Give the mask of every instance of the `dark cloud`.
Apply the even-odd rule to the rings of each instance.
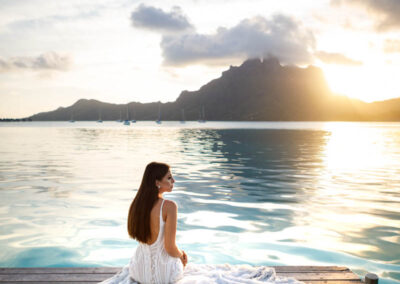
[[[400,29],[400,0],[338,0],[331,0],[331,4],[336,5],[357,5],[366,8],[368,12],[372,13],[375,17],[377,30],[382,31],[393,29]]]
[[[359,61],[349,58],[342,54],[338,53],[332,53],[321,51],[315,52],[315,56],[325,63],[333,64],[350,65],[355,65],[355,66],[364,64],[360,61]]]
[[[302,28],[300,23],[289,17],[281,15],[277,15],[270,19],[266,19],[262,17],[256,17],[249,19],[245,19],[235,26],[230,28],[225,28],[221,27],[213,34],[188,33],[179,35],[164,35],[161,42],[161,46],[164,58],[164,65],[186,65],[198,62],[209,64],[223,64],[230,63],[235,59],[245,59],[249,58],[275,56],[283,63],[300,64],[312,63],[312,53],[315,47],[315,39],[312,32],[306,29]]]
[[[49,52],[41,55],[37,57],[13,57],[6,59],[0,58],[0,72],[4,72],[20,70],[26,69],[35,70],[50,70],[67,71],[72,64],[72,58],[67,55],[60,55],[54,52]]]
[[[144,28],[157,31],[164,32],[178,32],[185,31],[193,29],[193,26],[189,22],[185,15],[183,15],[182,10],[176,6],[172,8],[171,12],[167,13],[160,9],[142,4],[140,4],[136,10],[132,12],[131,17],[132,25],[139,28]]]
[[[396,40],[387,39],[384,43],[384,52],[387,53],[400,53],[400,40]]]

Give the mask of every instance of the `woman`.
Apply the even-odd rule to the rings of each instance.
[[[142,181],[138,191],[130,207],[128,217],[128,232],[131,238],[136,239],[139,243],[135,253],[131,259],[129,267],[129,274],[132,279],[141,283],[172,283],[177,281],[182,277],[184,268],[187,262],[187,257],[186,253],[178,248],[175,241],[177,224],[177,206],[175,202],[163,199],[163,193],[172,191],[174,181],[168,164],[153,162],[146,166]]]
[[[121,271],[114,276],[99,283],[102,284],[167,283],[179,282],[176,284],[199,283],[273,283],[286,284],[301,283],[293,278],[277,277],[274,268],[265,266],[235,265],[223,264],[225,265],[189,264],[185,269],[185,274],[183,270],[187,263],[187,254],[176,246],[175,240],[177,224],[177,206],[173,201],[163,200],[163,193],[172,191],[174,180],[167,164],[152,162],[146,166],[142,181],[138,191],[129,209],[128,222],[128,232],[131,237],[137,240],[139,244],[129,264],[125,265]]]

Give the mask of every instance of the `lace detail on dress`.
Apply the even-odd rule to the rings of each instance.
[[[174,282],[182,276],[183,272],[183,265],[179,258],[171,257],[166,251],[164,245],[164,227],[165,223],[162,217],[162,211],[164,200],[163,199],[160,210],[159,230],[157,239],[154,243],[150,245],[143,243],[139,243],[135,253],[131,260],[130,271],[130,276],[135,280],[141,283],[170,283]]]
[[[158,261],[157,260],[157,252],[152,250],[150,247],[151,261],[151,283],[156,283],[156,272],[157,270],[156,265]]]

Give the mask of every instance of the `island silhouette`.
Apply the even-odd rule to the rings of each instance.
[[[306,68],[281,65],[278,59],[272,57],[264,59],[248,59],[239,66],[232,66],[227,70],[222,72],[221,76],[209,82],[196,91],[190,91],[184,90],[175,101],[166,103],[156,102],[147,103],[133,102],[126,104],[116,104],[103,102],[92,99],[81,99],[69,107],[60,107],[54,111],[43,112],[24,118],[24,120],[41,121],[69,121],[72,113],[75,121],[97,121],[100,111],[104,121],[121,119],[121,113],[128,112],[133,115],[135,120],[158,120],[159,109],[163,116],[159,119],[177,121],[182,120],[182,111],[186,120],[197,120],[201,119],[210,121],[400,121],[400,98],[368,103],[342,95],[332,93],[320,68],[311,65]]]

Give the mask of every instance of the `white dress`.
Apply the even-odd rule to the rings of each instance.
[[[122,270],[112,277],[98,283],[101,284],[130,284],[165,283],[188,284],[209,284],[213,283],[220,284],[236,284],[240,283],[253,284],[271,283],[280,284],[298,284],[303,283],[291,277],[280,277],[276,275],[274,268],[265,266],[235,265],[226,264],[220,265],[194,264],[188,263],[184,270],[183,265],[179,258],[172,257],[165,251],[164,242],[164,227],[165,223],[162,218],[163,199],[161,206],[160,213],[160,228],[156,242],[151,245],[140,243],[131,259],[129,264],[125,265]]]
[[[142,283],[173,283],[177,281],[182,277],[183,271],[183,265],[180,259],[169,255],[165,250],[164,241],[164,227],[165,223],[162,217],[162,210],[165,199],[163,200],[160,208],[159,227],[159,231],[157,239],[154,243],[150,245],[140,242],[133,256],[130,261],[129,268],[129,276],[135,281]]]

